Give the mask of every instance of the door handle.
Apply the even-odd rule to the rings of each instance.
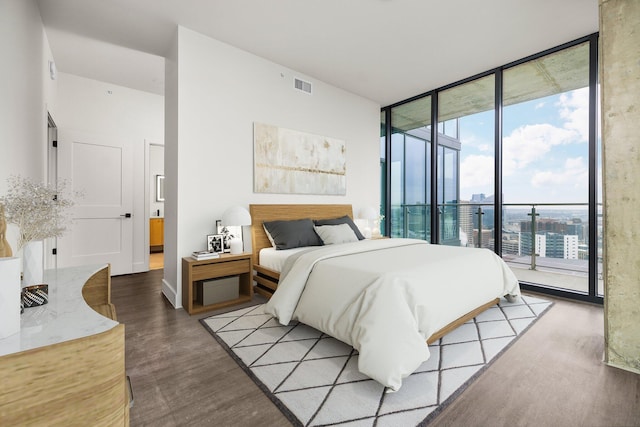
[[[122,216],[120,217],[131,218],[132,216],[132,214],[130,213],[126,213],[119,216]]]

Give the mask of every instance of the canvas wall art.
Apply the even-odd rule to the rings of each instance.
[[[254,192],[261,193],[312,194],[333,195],[346,195],[346,141],[260,123],[254,123]]]

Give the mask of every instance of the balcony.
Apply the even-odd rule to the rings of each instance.
[[[589,295],[589,257],[593,255],[588,245],[589,232],[588,204],[575,204],[503,204],[502,210],[503,228],[501,235],[502,256],[522,283],[585,295]],[[439,244],[495,249],[494,216],[494,203],[463,203],[447,203],[438,205],[439,215]],[[430,220],[431,210],[430,205],[420,204],[392,206],[391,225],[391,236],[417,238],[431,240]],[[604,293],[602,274],[602,213],[599,205],[597,223],[597,296],[602,297]]]

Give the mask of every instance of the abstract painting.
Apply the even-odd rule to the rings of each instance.
[[[345,141],[334,138],[321,136],[261,123],[254,123],[254,192],[263,193],[346,195],[346,146]]]

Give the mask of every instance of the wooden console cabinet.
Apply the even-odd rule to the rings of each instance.
[[[87,267],[83,266],[45,272],[45,280],[49,286],[49,303],[39,307],[27,308],[22,315],[20,332],[0,341],[0,426],[58,425],[129,426],[129,389],[125,373],[125,326],[115,321],[115,310],[110,301],[110,267]]]
[[[191,257],[182,258],[182,304],[184,309],[190,314],[195,314],[207,311],[226,307],[246,302],[251,300],[253,296],[252,275],[252,253],[243,253],[238,255],[225,254],[221,254],[219,258],[198,261]],[[239,297],[234,299],[204,306],[196,301],[196,287],[199,281],[215,279],[230,276],[239,276]]]

